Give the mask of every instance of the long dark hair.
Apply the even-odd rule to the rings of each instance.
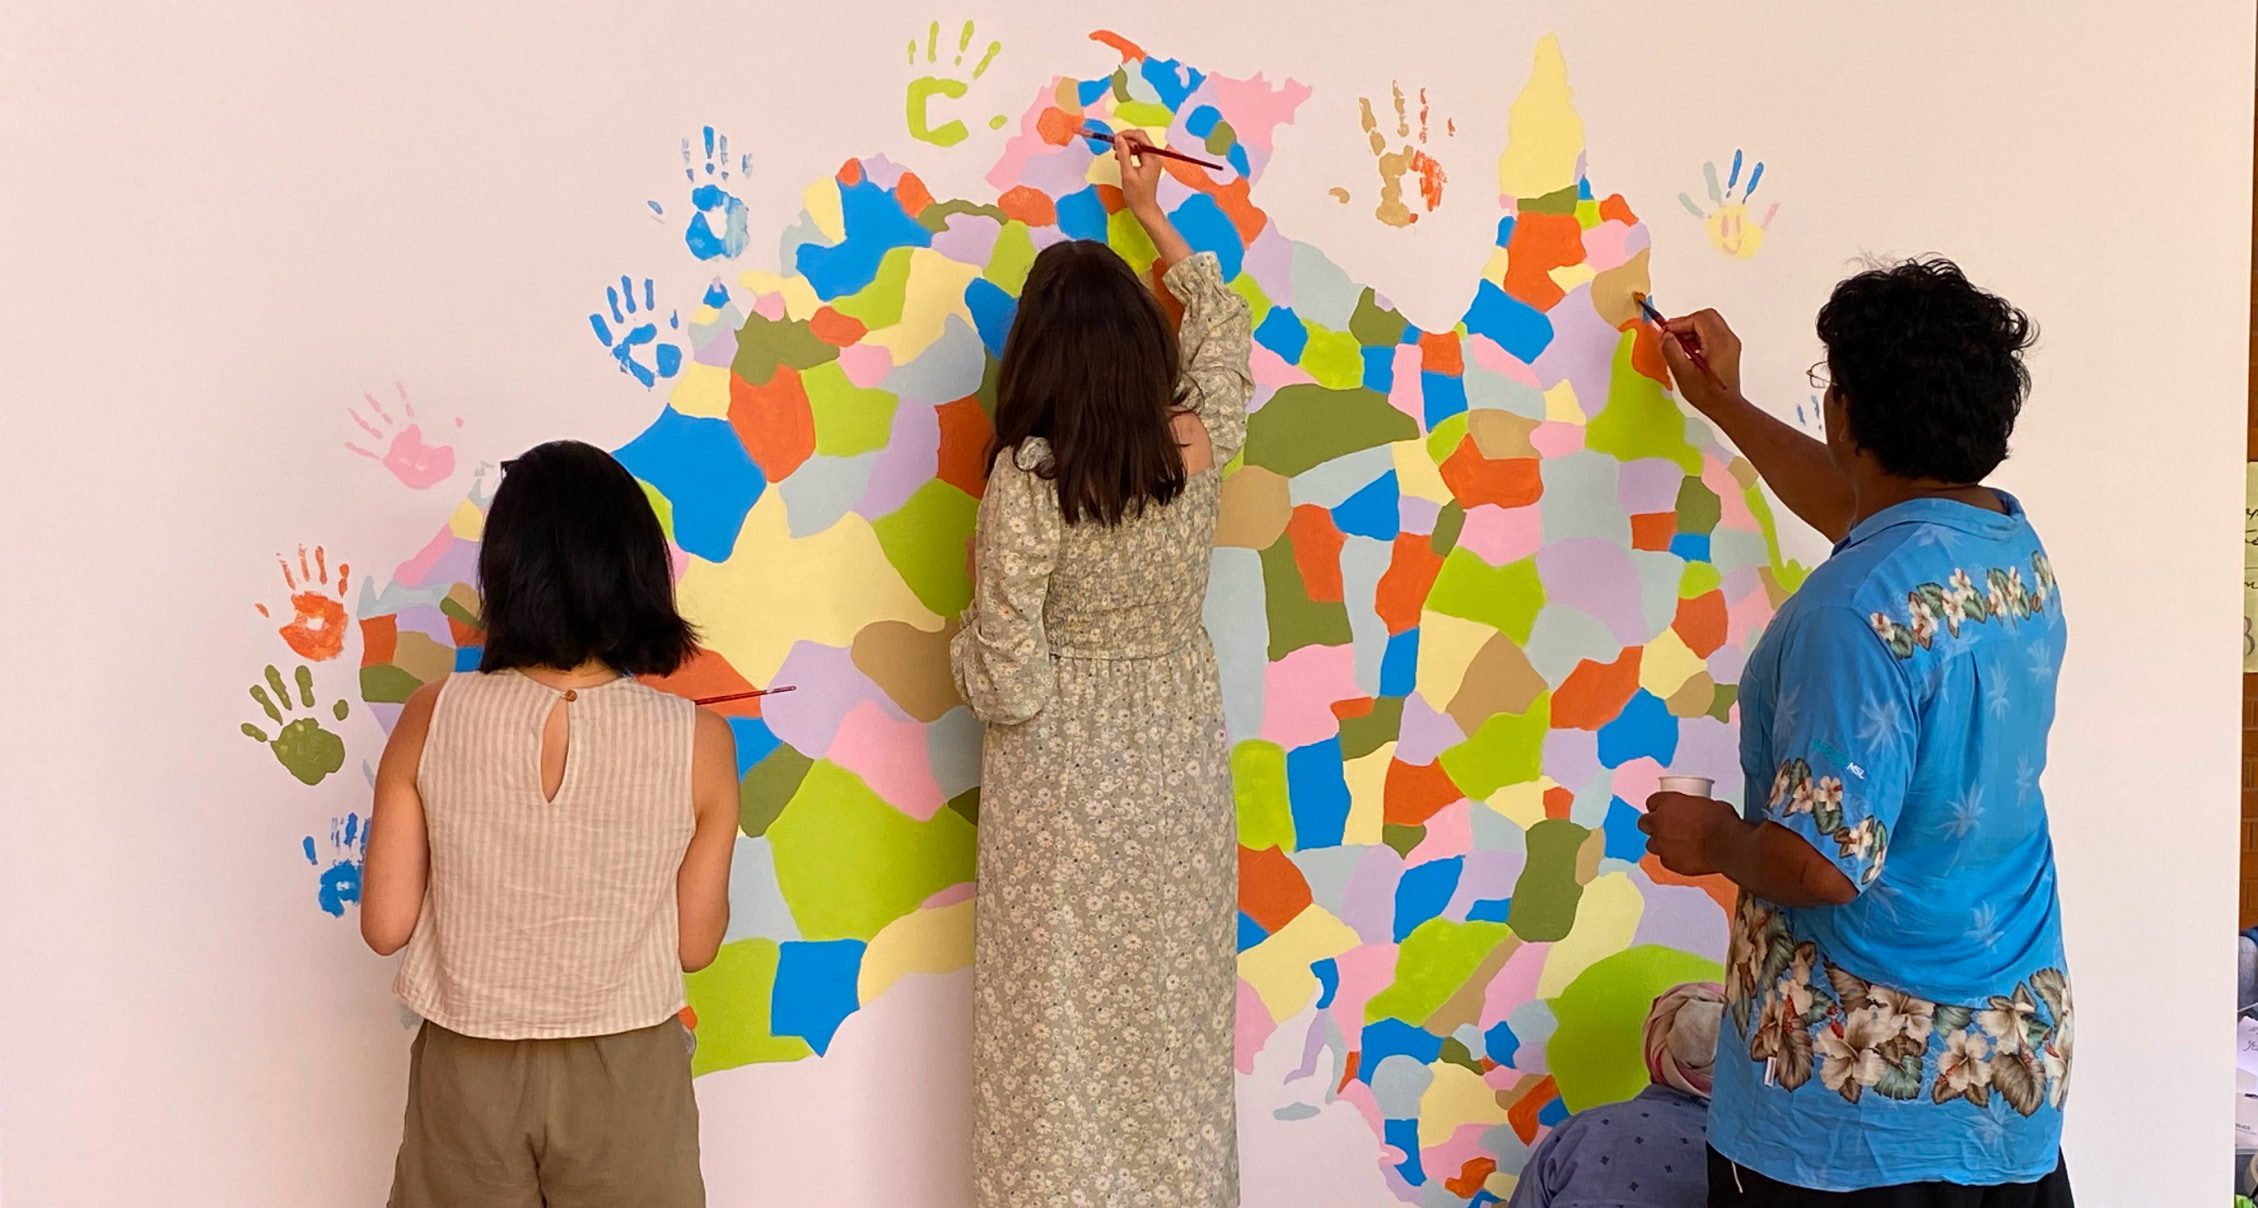
[[[1178,398],[1178,338],[1152,291],[1116,253],[1099,241],[1068,241],[1044,249],[1031,266],[1003,352],[997,386],[996,450],[1014,449],[1033,436],[1048,440],[1052,462],[1036,471],[1054,482],[1062,515],[1069,524],[1090,518],[1109,526],[1141,511],[1146,504],[1165,504],[1182,492],[1188,476],[1171,425],[1171,410]]]
[[[593,659],[629,675],[673,673],[695,653],[695,632],[676,609],[665,537],[646,494],[627,470],[602,450],[574,440],[540,444],[503,466],[505,474],[487,513],[478,563],[484,645],[479,670],[491,672],[517,667],[574,668]]]

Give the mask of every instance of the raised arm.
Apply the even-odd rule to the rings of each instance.
[[[425,815],[416,779],[430,725],[444,682],[425,685],[410,696],[380,758],[362,874],[361,929],[365,943],[380,956],[390,956],[406,945],[418,924],[428,884],[429,852]]]
[[[1184,402],[1198,414],[1207,431],[1216,464],[1230,461],[1244,444],[1247,405],[1253,389],[1249,360],[1251,353],[1251,311],[1246,301],[1225,284],[1217,258],[1211,254],[1194,254],[1156,199],[1162,161],[1156,156],[1136,156],[1136,148],[1149,144],[1140,133],[1130,130],[1116,141],[1127,204],[1159,252],[1165,286],[1185,307],[1179,331],[1181,354],[1180,376],[1186,395]]]
[[[685,972],[695,972],[711,965],[724,938],[730,917],[728,893],[730,871],[739,821],[738,781],[733,731],[722,716],[700,708],[697,715],[692,761],[692,799],[696,825],[677,876],[678,940],[680,963]]]
[[[1741,343],[1717,311],[1705,310],[1667,322],[1662,351],[1682,399],[1720,428],[1753,465],[1780,501],[1803,521],[1831,541],[1840,541],[1849,531],[1855,507],[1849,482],[1836,470],[1825,444],[1799,431],[1750,402],[1740,391]],[[1697,351],[1708,368],[1693,360]]]

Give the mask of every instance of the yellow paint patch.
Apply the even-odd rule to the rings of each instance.
[[[803,204],[808,215],[822,234],[834,242],[843,241],[846,235],[843,216],[841,189],[836,179],[826,177],[811,184],[803,194]]]
[[[1465,679],[1468,668],[1497,630],[1489,625],[1428,610],[1422,613],[1415,682],[1420,695],[1427,701],[1448,701],[1456,697]]]
[[[1497,1101],[1496,1093],[1479,1074],[1458,1065],[1437,1062],[1429,1067],[1434,1078],[1421,1098],[1419,1110],[1419,1144],[1423,1149],[1446,1143],[1459,1129],[1469,1125],[1492,1126],[1506,1122],[1506,1111]]]
[[[1640,686],[1655,696],[1666,700],[1682,688],[1692,676],[1705,670],[1707,662],[1691,651],[1674,629],[1666,629],[1643,648],[1640,664]]]
[[[449,519],[449,529],[456,538],[473,541],[481,540],[485,518],[485,512],[471,502],[467,500],[460,503]]]
[[[959,317],[969,330],[974,322],[964,299],[966,288],[981,272],[978,266],[950,259],[932,248],[919,248],[911,251],[905,299],[900,320],[890,327],[867,334],[860,342],[888,349],[895,365],[907,364],[940,338],[948,317]]]
[[[1594,310],[1610,325],[1619,328],[1643,315],[1638,302],[1651,292],[1650,250],[1641,250],[1623,264],[1596,275],[1591,293]]]
[[[1514,822],[1525,830],[1546,819],[1544,794],[1558,785],[1548,777],[1540,777],[1537,781],[1504,786],[1492,793],[1484,802],[1487,807]]]
[[[1342,843],[1349,845],[1377,845],[1383,842],[1385,778],[1396,744],[1389,741],[1365,756],[1343,762],[1343,776],[1350,794],[1351,804],[1344,826]]]
[[[1581,425],[1587,420],[1578,400],[1572,384],[1564,380],[1545,391],[1546,420]]]
[[[1275,1021],[1282,1022],[1298,1013],[1315,1000],[1321,987],[1309,966],[1319,961],[1337,957],[1362,943],[1356,932],[1324,909],[1313,904],[1269,938],[1239,955],[1238,972],[1257,993]]]
[[[942,620],[923,606],[886,559],[868,522],[851,513],[820,533],[796,540],[789,533],[782,491],[765,492],[748,514],[731,558],[719,564],[692,557],[677,589],[682,608],[704,633],[705,641],[752,683],[765,683],[773,679],[793,645],[801,640],[848,649],[865,626],[896,620],[930,632]]]
[[[685,415],[707,418],[727,418],[730,402],[730,370],[726,367],[693,363],[685,365],[669,399],[671,408]]]
[[[1585,145],[1585,129],[1573,103],[1565,60],[1556,35],[1548,35],[1536,46],[1530,79],[1509,110],[1507,143],[1499,162],[1500,192],[1509,198],[1539,198],[1574,186],[1577,182],[1577,164]]]
[[[1440,504],[1451,502],[1452,495],[1428,449],[1424,438],[1394,442],[1391,447],[1399,490],[1402,494]]]
[[[816,294],[811,284],[803,277],[782,275],[756,270],[749,270],[740,276],[740,284],[757,296],[781,295],[788,318],[799,321],[807,321],[822,305],[822,301]]]
[[[1587,263],[1556,267],[1548,273],[1549,278],[1564,291],[1571,291],[1577,287],[1591,281],[1598,276],[1598,272]]]
[[[1630,947],[1643,911],[1643,899],[1626,874],[1618,872],[1596,879],[1584,889],[1570,934],[1552,945],[1539,978],[1536,996],[1548,999],[1562,994],[1573,979],[1601,959]]]
[[[938,909],[917,909],[887,925],[870,942],[863,957],[858,980],[858,1002],[868,1005],[906,975],[920,973],[947,973],[970,966],[972,960],[974,903],[969,899]]]
[[[1491,255],[1483,270],[1483,278],[1492,284],[1503,288],[1510,257],[1504,247],[1496,247]]]

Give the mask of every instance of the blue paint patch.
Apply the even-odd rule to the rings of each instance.
[[[1483,1034],[1484,1056],[1502,1066],[1512,1067],[1520,1042],[1508,1023],[1500,1021]]]
[[[1421,380],[1426,426],[1430,431],[1452,416],[1464,413],[1468,408],[1468,402],[1462,378],[1456,375],[1422,371]]]
[[[1497,228],[1496,245],[1503,248],[1509,244],[1516,225],[1516,216],[1508,215],[1501,218]]]
[[[1470,906],[1467,915],[1468,921],[1509,923],[1511,906],[1511,897],[1503,898],[1478,900]]]
[[[1638,829],[1642,813],[1618,796],[1611,800],[1603,825],[1604,839],[1604,856],[1636,863],[1647,854],[1646,836]]]
[[[335,857],[327,867],[322,869],[313,836],[303,838],[302,851],[309,864],[321,869],[317,885],[317,904],[322,911],[332,917],[343,917],[346,905],[360,902],[362,885],[362,862],[366,853],[367,831],[357,813],[349,813],[341,819],[333,819],[329,841]]]
[[[1226,160],[1242,178],[1251,174],[1251,161],[1244,144],[1234,143],[1226,155]]]
[[[730,294],[725,284],[717,280],[710,284],[702,299],[704,304],[717,309],[727,305],[730,299]]]
[[[1238,916],[1237,935],[1237,950],[1243,952],[1261,943],[1267,936],[1258,923],[1242,911]]]
[[[1690,562],[1708,561],[1711,555],[1711,537],[1707,534],[1681,532],[1674,536],[1669,547],[1670,552]]]
[[[1310,968],[1320,985],[1321,991],[1316,1005],[1319,1010],[1330,1007],[1338,991],[1340,984],[1340,976],[1336,958],[1327,958],[1313,963]]]
[[[1142,63],[1141,73],[1146,81],[1152,85],[1164,106],[1173,112],[1194,92],[1205,79],[1204,74],[1173,59],[1155,59],[1148,56]]]
[[[1395,356],[1393,347],[1366,347],[1361,350],[1363,359],[1363,370],[1362,385],[1368,389],[1384,395],[1393,389]]]
[[[1580,178],[1578,182],[1578,200],[1588,201],[1593,200],[1594,195],[1588,178]]]
[[[860,965],[866,946],[862,940],[847,939],[821,942],[787,941],[782,944],[771,1001],[771,1033],[805,1038],[818,1055],[824,1054],[840,1023],[859,1007],[857,985]]]
[[[1385,1142],[1403,1152],[1407,1157],[1395,1167],[1406,1182],[1415,1186],[1425,1184],[1426,1178],[1421,1161],[1418,1139],[1418,1121],[1414,1119],[1392,1119],[1384,1121],[1383,1130]]]
[[[967,307],[973,317],[975,329],[989,355],[1000,357],[1016,313],[1016,298],[986,278],[975,278],[967,288],[965,298]]]
[[[805,244],[798,248],[794,264],[819,297],[826,301],[860,291],[874,281],[885,253],[897,247],[930,247],[932,234],[904,212],[895,194],[866,177],[852,185],[839,185],[845,238],[836,245]]]
[[[1542,312],[1508,295],[1496,285],[1485,280],[1478,285],[1476,295],[1464,319],[1469,333],[1487,336],[1515,358],[1532,363],[1550,343],[1554,332],[1548,317]]]
[[[458,672],[478,671],[483,654],[483,647],[466,646],[457,648],[455,652],[454,670]]]
[[[1185,129],[1193,136],[1204,140],[1212,133],[1220,120],[1220,113],[1214,106],[1204,104],[1192,110],[1184,119]]]
[[[1555,1097],[1539,1111],[1538,1120],[1541,1125],[1547,1128],[1557,1127],[1571,1115],[1563,1097]]]
[[[1400,528],[1399,484],[1396,474],[1391,470],[1360,489],[1331,511],[1335,526],[1343,533],[1392,543]]]
[[[761,717],[732,717],[727,719],[735,739],[737,776],[741,779],[758,763],[781,745],[781,741]]]
[[[1455,891],[1463,868],[1463,857],[1453,857],[1418,865],[1404,872],[1399,880],[1395,895],[1394,938],[1399,945],[1422,923],[1441,915]]]
[[[1201,193],[1190,196],[1173,214],[1174,223],[1189,245],[1197,252],[1213,252],[1220,262],[1222,277],[1227,281],[1239,276],[1245,248],[1239,232],[1211,195]]]
[[[687,553],[718,563],[731,555],[745,516],[764,491],[767,483],[728,421],[687,416],[669,406],[649,428],[616,452],[617,461],[671,502],[676,544]]]
[[[1085,108],[1095,103],[1110,90],[1110,78],[1078,81],[1077,94],[1079,102]]]
[[[1351,801],[1342,770],[1342,751],[1338,736],[1289,751],[1286,758],[1290,807],[1299,849],[1340,846]]]
[[[1308,342],[1308,331],[1306,326],[1290,307],[1274,306],[1253,333],[1255,341],[1276,354],[1288,363],[1298,363]]]
[[[1670,714],[1664,701],[1642,688],[1633,695],[1616,718],[1601,727],[1597,735],[1597,756],[1604,767],[1614,768],[1644,755],[1667,767],[1674,757],[1678,736],[1677,719]]]
[[[1415,687],[1419,642],[1419,631],[1416,627],[1390,636],[1383,654],[1380,676],[1380,695],[1388,697],[1407,697]]]
[[[1409,1056],[1423,1065],[1431,1064],[1439,1058],[1442,1042],[1440,1038],[1414,1025],[1392,1018],[1384,1018],[1367,1024],[1363,1031],[1357,1078],[1369,1085],[1373,1073],[1386,1058],[1396,1055]]]
[[[1071,238],[1103,241],[1107,238],[1108,215],[1103,202],[1092,185],[1060,198],[1056,205],[1058,226],[1061,232]]]

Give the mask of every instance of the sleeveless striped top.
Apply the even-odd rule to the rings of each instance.
[[[691,778],[696,706],[627,677],[575,691],[566,706],[569,736],[564,772],[554,801],[544,798],[540,769],[542,731],[564,693],[514,671],[451,675],[438,699],[417,774],[429,838],[430,870],[426,899],[395,984],[401,1000],[424,1018],[459,1034],[496,1040],[606,1035],[651,1026],[679,1012],[686,1000],[679,956],[676,878],[695,825]]]

